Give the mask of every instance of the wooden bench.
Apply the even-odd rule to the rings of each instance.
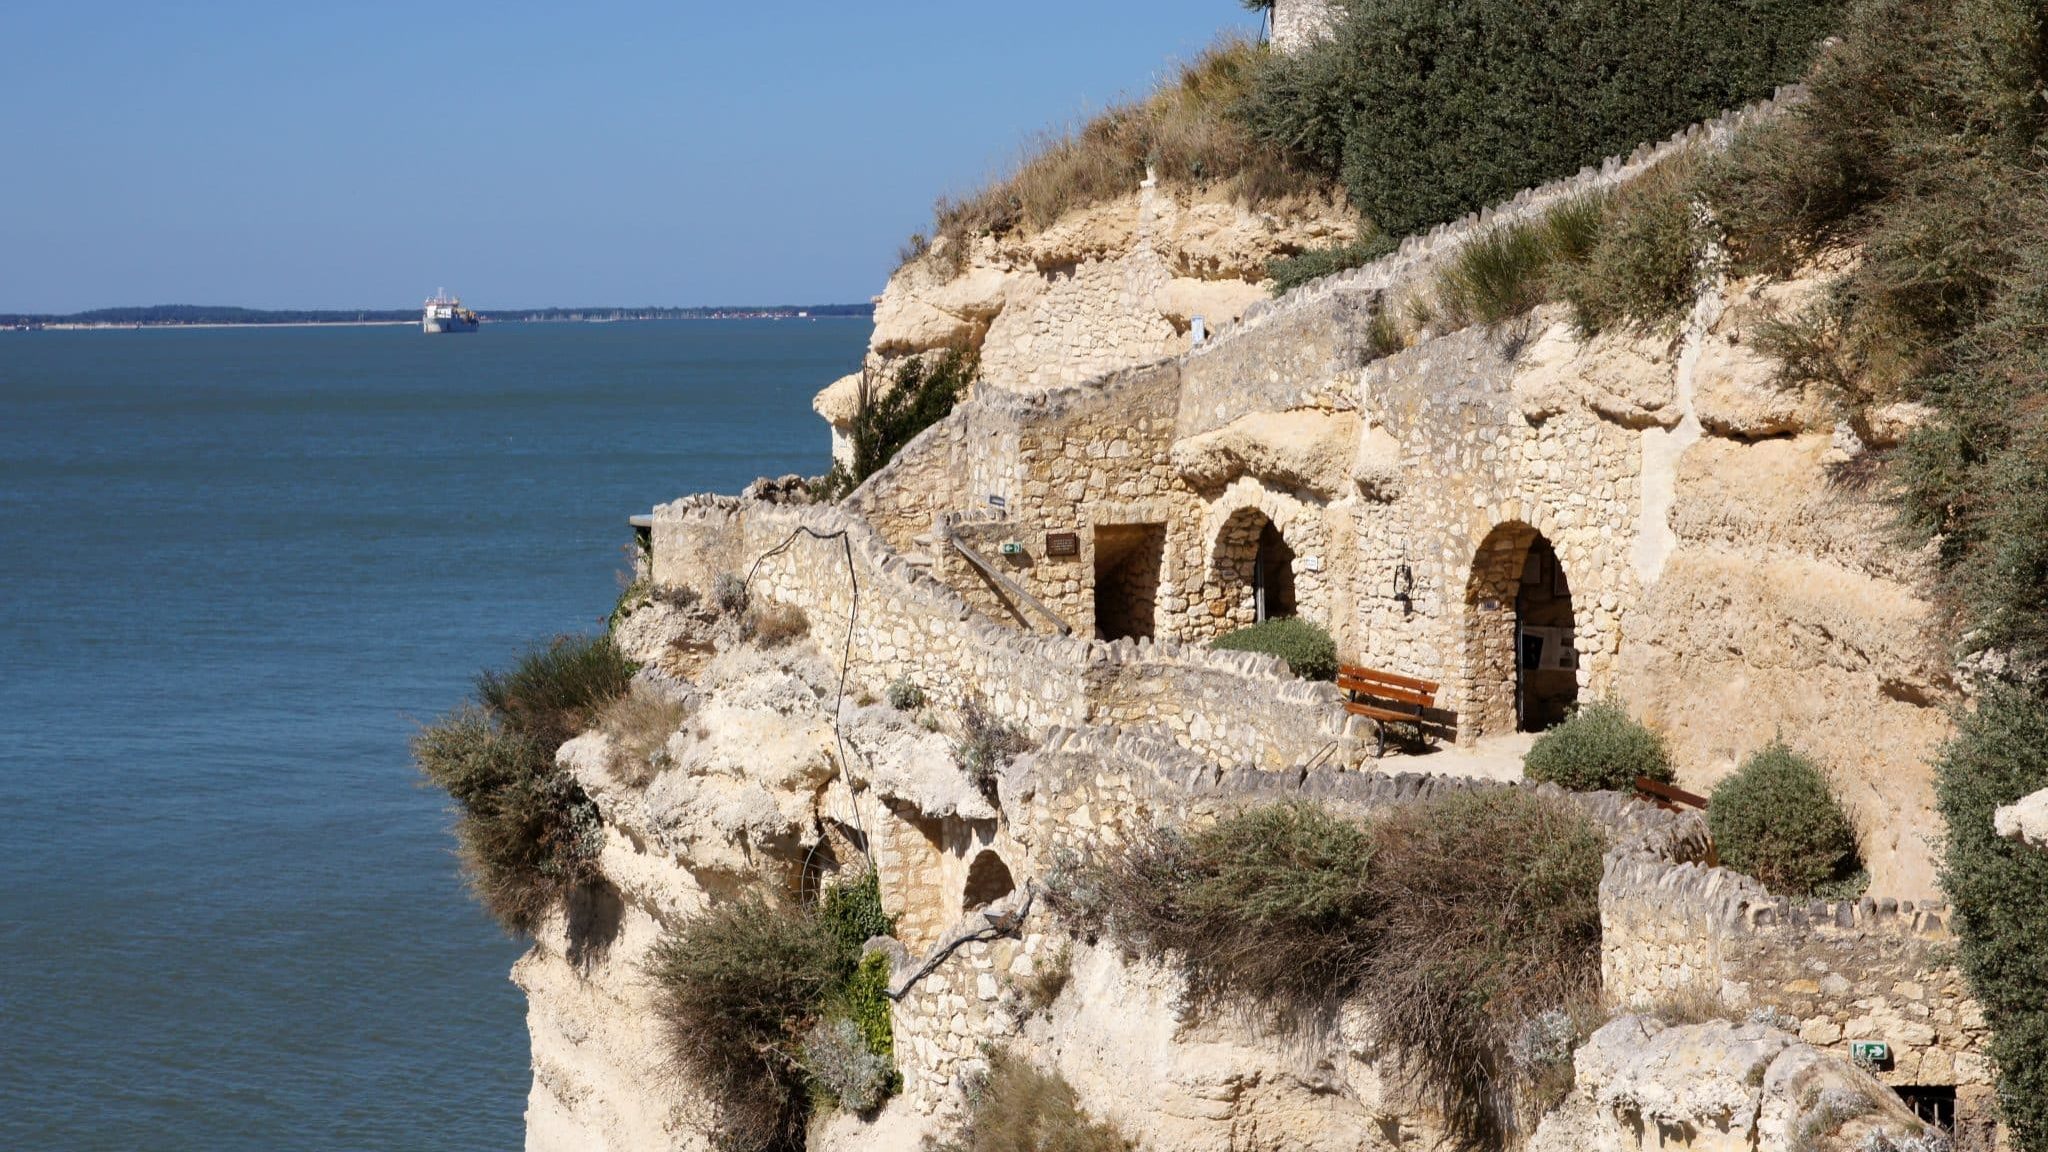
[[[1368,717],[1375,721],[1377,736],[1376,757],[1383,755],[1386,741],[1386,726],[1390,723],[1412,725],[1418,740],[1429,742],[1431,735],[1425,711],[1435,709],[1435,696],[1440,684],[1430,681],[1347,664],[1339,667],[1337,685],[1346,695],[1345,711],[1350,714]]]

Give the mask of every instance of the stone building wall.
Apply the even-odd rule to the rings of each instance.
[[[753,594],[801,608],[822,651],[839,652],[856,587],[846,567],[850,547],[860,598],[849,680],[857,687],[879,695],[895,679],[910,678],[935,700],[952,706],[979,697],[1000,717],[1039,733],[1061,724],[1155,724],[1212,761],[1276,769],[1304,762],[1336,741],[1350,757],[1360,732],[1346,720],[1333,685],[1296,680],[1275,657],[1128,640],[1113,643],[1029,634],[999,624],[976,612],[964,598],[894,553],[866,524],[838,510],[793,508],[721,497],[692,497],[654,510],[652,572],[657,583],[708,589],[720,573],[754,574]]]
[[[1736,1013],[1766,1010],[1789,1017],[1803,1042],[1848,1056],[1857,1040],[1888,1043],[1894,1060],[1871,1070],[1885,1083],[1904,1086],[1958,1086],[1960,1100],[1983,1107],[1992,1081],[1986,1050],[1989,1032],[1956,964],[1949,908],[1942,902],[1866,898],[1855,901],[1798,901],[1770,895],[1752,879],[1726,870],[1623,850],[1610,855],[1601,890],[1603,986],[1611,1004],[1639,1008],[1697,997]]]
[[[1309,47],[1330,35],[1333,30],[1336,17],[1331,0],[1276,0],[1272,14],[1272,43],[1275,49],[1283,53],[1294,53]]]

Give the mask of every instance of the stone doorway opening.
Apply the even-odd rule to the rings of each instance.
[[[1259,533],[1255,555],[1253,591],[1254,597],[1255,622],[1296,615],[1296,602],[1294,572],[1295,553],[1275,525],[1268,519]]]
[[[1156,602],[1166,547],[1166,526],[1162,524],[1130,524],[1122,525],[1098,525],[1094,530],[1094,604],[1097,637],[1104,640],[1155,638],[1156,632]]]
[[[1550,542],[1527,523],[1513,522],[1493,528],[1476,553],[1467,600],[1466,703],[1460,721],[1461,740],[1516,731],[1541,732],[1564,720],[1577,704],[1580,680],[1574,607],[1570,581]]]
[[[1012,874],[1000,856],[993,849],[985,849],[974,858],[969,868],[963,893],[962,912],[971,912],[994,903],[1016,891]]]
[[[1226,629],[1297,614],[1295,549],[1270,517],[1256,507],[1246,507],[1233,512],[1218,531],[1213,558],[1218,593],[1223,600],[1219,624]]]

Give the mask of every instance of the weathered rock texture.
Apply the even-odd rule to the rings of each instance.
[[[1529,1147],[1531,1152],[1636,1152],[1644,1149],[1743,1152],[1759,1149],[1800,1149],[1806,1152],[1849,1152],[1866,1147],[1872,1133],[1902,1140],[1920,1135],[1924,1127],[1892,1091],[1852,1066],[1824,1056],[1785,1033],[1761,1025],[1718,1022],[1673,1028],[1647,1017],[1627,1016],[1605,1024],[1575,1056],[1575,1088],[1563,1105],[1546,1117]]]
[[[1149,180],[1126,196],[1076,212],[1041,231],[979,237],[965,256],[941,249],[899,268],[876,303],[875,328],[864,369],[872,387],[886,387],[894,365],[907,356],[959,346],[979,350],[984,388],[1028,392],[1081,383],[1116,370],[1186,352],[1197,316],[1211,335],[1235,323],[1251,305],[1266,298],[1267,264],[1274,258],[1355,238],[1356,220],[1340,203],[1302,202],[1260,211],[1195,190],[1156,188]],[[862,375],[856,372],[820,392],[813,405],[835,429],[835,453],[847,453],[846,431],[858,410]]]
[[[703,1110],[664,1068],[641,963],[660,926],[748,890],[792,891],[839,867],[874,865],[890,912],[901,1097],[870,1123],[835,1117],[819,1130],[824,1148],[896,1148],[951,1124],[989,1044],[1009,1044],[1071,1080],[1085,1105],[1158,1148],[1265,1149],[1434,1147],[1439,1121],[1385,1077],[1368,1022],[1346,1015],[1329,1035],[1292,1047],[1237,1022],[1188,1016],[1173,974],[1067,937],[1035,902],[1037,886],[1069,855],[1264,800],[1301,795],[1354,813],[1480,782],[1366,772],[1369,728],[1270,656],[1209,651],[1206,642],[1261,616],[1295,612],[1328,625],[1346,658],[1440,682],[1441,721],[1467,743],[1531,722],[1531,684],[1579,701],[1614,693],[1672,739],[1683,783],[1703,788],[1780,734],[1822,762],[1853,814],[1879,897],[1843,904],[1794,904],[1705,863],[1704,826],[1608,795],[1582,799],[1613,843],[1601,889],[1603,985],[1616,1007],[1681,1006],[1788,1028],[1615,1021],[1578,1053],[1578,1088],[1535,1137],[1538,1148],[1840,1147],[1904,1119],[1882,1084],[1954,1086],[1966,1112],[1985,1103],[1984,1025],[1955,972],[1928,841],[1937,834],[1926,765],[1957,689],[1926,641],[1925,558],[1895,549],[1878,498],[1834,479],[1839,468],[1926,416],[1906,409],[1839,415],[1751,351],[1759,323],[1825,284],[1830,268],[1791,284],[1707,282],[1676,331],[1581,338],[1554,308],[1496,330],[1413,331],[1392,347],[1382,322],[1478,234],[1636,175],[1683,148],[1717,147],[1742,121],[1735,116],[1407,243],[1388,259],[1249,307],[1251,278],[1273,250],[1341,237],[1337,225],[1267,220],[1146,190],[1031,236],[981,240],[956,276],[941,253],[900,271],[879,309],[874,363],[964,341],[981,348],[987,385],[836,508],[699,495],[654,511],[648,574],[660,589],[709,591],[723,574],[753,573],[752,596],[803,610],[811,639],[775,655],[750,651],[734,629],[660,597],[619,628],[634,651],[674,678],[694,710],[644,786],[624,783],[601,736],[573,741],[562,754],[606,816],[605,885],[519,965],[535,1007],[531,1147],[701,1147]],[[981,789],[959,769],[957,712],[973,702],[1038,746]],[[931,702],[925,717],[835,702],[841,652],[854,702],[914,681]],[[1888,1042],[1893,1062],[1869,1076],[1848,1064],[1855,1043]],[[1185,324],[1197,312],[1237,321],[1190,350]],[[1026,991],[1064,963],[1072,978],[1044,1009]],[[843,425],[845,382],[819,404]]]

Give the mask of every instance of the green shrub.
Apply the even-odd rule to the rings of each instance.
[[[1339,272],[1363,266],[1391,253],[1399,247],[1396,240],[1382,235],[1375,236],[1349,244],[1305,251],[1293,256],[1273,259],[1268,266],[1268,275],[1272,281],[1272,294],[1281,296],[1305,284]]]
[[[990,1053],[988,1070],[968,1086],[968,1108],[961,1141],[939,1146],[941,1152],[1132,1152],[1138,1145],[1109,1124],[1092,1120],[1079,1107],[1074,1090],[1059,1074],[1042,1072],[1005,1048]]]
[[[979,699],[969,699],[961,708],[962,739],[956,744],[956,752],[966,773],[984,795],[993,801],[996,797],[998,774],[1016,757],[1034,747],[1027,733],[997,716]]]
[[[925,692],[914,682],[904,677],[891,682],[887,689],[887,699],[890,706],[897,711],[908,712],[915,712],[923,708],[926,702]]]
[[[956,347],[933,357],[911,357],[898,366],[890,386],[875,396],[864,395],[851,425],[852,467],[848,470],[835,463],[819,494],[830,498],[846,494],[887,465],[901,448],[933,424],[947,416],[971,388],[979,369],[977,353]]]
[[[1336,645],[1328,632],[1320,626],[1295,616],[1273,619],[1228,633],[1212,642],[1211,647],[1216,650],[1257,652],[1280,656],[1298,677],[1311,680],[1334,680],[1337,669]]]
[[[592,637],[562,636],[543,647],[528,651],[509,672],[485,671],[476,680],[477,699],[508,727],[544,747],[550,755],[561,744],[595,725],[600,710],[626,691],[637,666],[620,652],[607,634]]]
[[[868,937],[891,934],[894,924],[881,909],[878,880],[872,873],[827,890],[816,905],[773,904],[755,897],[719,906],[670,930],[657,945],[649,964],[670,1049],[682,1069],[717,1107],[719,1135],[725,1146],[741,1149],[800,1149],[813,1098],[836,1100],[854,1111],[869,1111],[896,1088],[885,957],[860,952]],[[845,1041],[848,1028],[866,1051],[861,1057]]]
[[[1205,1006],[1243,999],[1266,1005],[1291,1023],[1327,1010],[1355,988],[1375,943],[1369,929],[1381,907],[1368,871],[1374,848],[1364,829],[1313,804],[1297,803],[1250,809],[1193,831],[1162,830],[1082,870],[1067,894],[1086,925],[1105,930],[1150,957],[1173,957],[1185,972],[1190,1001]]]
[[[1675,776],[1664,738],[1635,721],[1619,701],[1598,701],[1580,708],[1562,724],[1543,734],[1533,745],[1524,760],[1524,775],[1533,782],[1550,782],[1575,791],[1632,791],[1638,775],[1668,784]]]
[[[1557,294],[1571,304],[1579,328],[1594,334],[1625,322],[1653,326],[1679,315],[1695,300],[1706,236],[1695,211],[1694,164],[1684,156],[1665,161],[1612,194],[1588,199],[1598,203],[1598,218],[1589,226],[1580,226],[1584,246],[1578,255],[1560,253]]]
[[[1456,792],[1377,815],[1360,827],[1309,804],[1249,809],[1194,831],[1161,830],[1087,863],[1060,879],[1055,906],[1084,930],[1105,931],[1142,955],[1177,965],[1198,1008],[1232,1004],[1262,1010],[1283,1027],[1317,1027],[1347,998],[1363,1002],[1382,1041],[1469,1143],[1496,1143],[1515,1125],[1515,1095],[1546,1089],[1554,1070],[1518,1064],[1531,1021],[1590,1003],[1598,988],[1600,930],[1598,896],[1605,839],[1579,810],[1517,788]]]
[[[2048,786],[2048,706],[2036,691],[2001,686],[1986,693],[1974,713],[1962,716],[1958,732],[1937,763],[1937,799],[1948,828],[1942,884],[1955,910],[1961,964],[1992,1029],[1991,1056],[1998,1067],[2001,1104],[2018,1148],[2032,1152],[2048,1147],[2048,914],[2041,899],[2048,890],[2048,852],[1998,837],[1993,826],[1994,810]]]
[[[605,635],[593,638],[564,637],[526,654],[510,672],[484,672],[476,682],[481,707],[468,705],[417,734],[411,744],[415,762],[430,782],[448,792],[460,809],[455,831],[469,881],[480,902],[510,933],[529,934],[569,891],[598,877],[596,862],[603,842],[599,810],[573,777],[556,766],[555,753],[562,743],[591,726],[627,691],[634,668]]]
[[[464,869],[476,898],[509,933],[528,934],[574,887],[598,878],[596,862],[603,840],[598,809],[572,777],[556,768],[552,750],[501,724],[482,709],[468,706],[417,733],[411,748],[417,765],[430,782],[446,790],[459,806],[455,832]]]
[[[658,944],[650,962],[671,1054],[718,1109],[717,1124],[725,1144],[737,1149],[801,1149],[808,1108],[800,1046],[833,989],[846,978],[845,961],[823,919],[807,908],[777,905],[751,898],[714,908],[681,924]]]
[[[1332,41],[1297,55],[1272,59],[1246,105],[1254,133],[1289,150],[1313,171],[1341,176],[1354,206],[1388,235],[1405,236],[1463,216],[1549,179],[1561,177],[1758,97],[1801,74],[1838,16],[1839,0],[1790,0],[1762,5],[1739,0],[1652,0],[1622,7],[1603,0],[1566,0],[1546,6],[1538,19],[1521,0],[1353,0]]]
[[[1778,740],[1747,758],[1738,770],[1714,788],[1706,818],[1724,865],[1757,878],[1775,893],[1810,896],[1821,886],[1850,877],[1859,867],[1854,830],[1818,766]]]

